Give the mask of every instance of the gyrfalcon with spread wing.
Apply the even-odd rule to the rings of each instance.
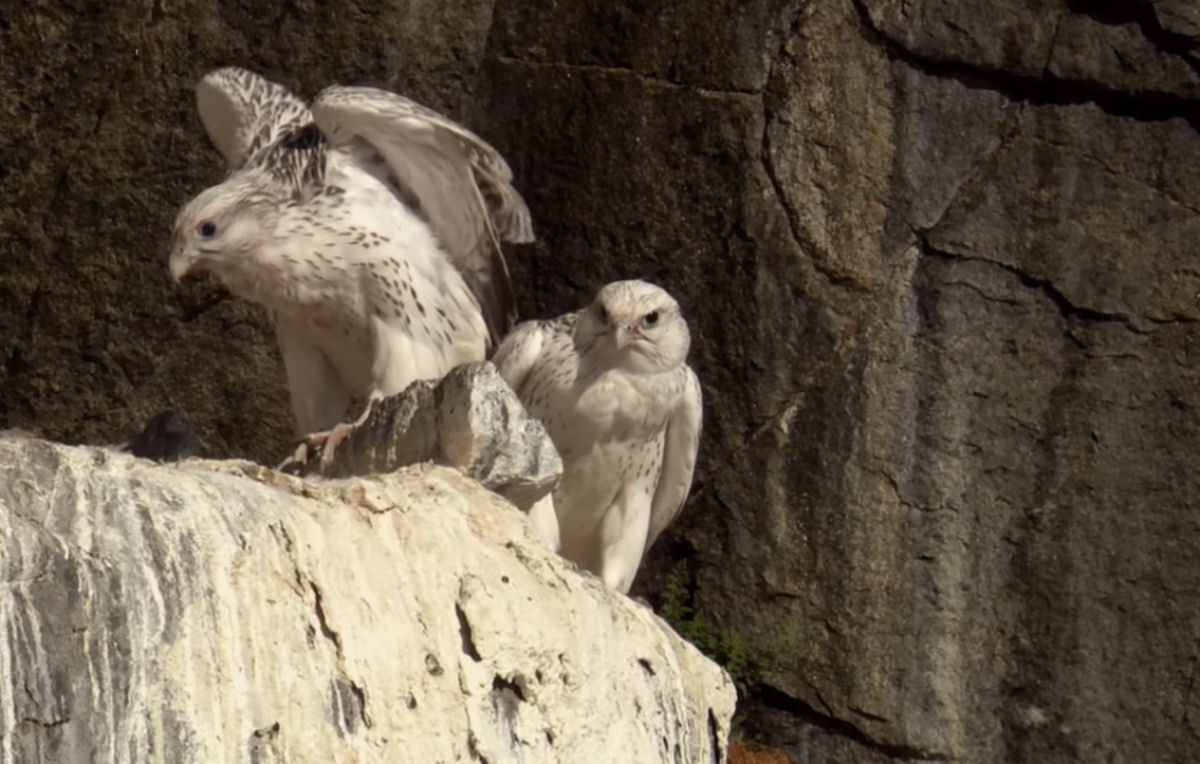
[[[459,124],[402,96],[374,88],[333,86],[323,90],[309,106],[285,88],[243,69],[225,68],[208,73],[197,86],[198,110],[209,136],[229,164],[229,177],[187,203],[177,217],[168,269],[176,280],[195,270],[209,270],[236,295],[264,306],[274,319],[299,436],[331,429],[343,419],[351,398],[374,399],[402,392],[412,381],[439,378],[458,364],[483,360],[515,321],[514,299],[500,243],[534,240],[528,207],[514,187],[511,169],[495,149]]]

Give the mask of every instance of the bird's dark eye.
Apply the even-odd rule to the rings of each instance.
[[[644,316],[642,320],[643,326],[647,328],[655,326],[659,320],[659,315],[658,311],[652,311]]]
[[[210,220],[206,220],[199,224],[198,229],[197,229],[200,235],[205,238],[210,238],[216,234],[217,230],[216,224]]]

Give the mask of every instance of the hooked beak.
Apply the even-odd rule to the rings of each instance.
[[[173,282],[178,284],[196,264],[199,258],[199,253],[194,246],[184,241],[182,236],[177,236],[173,244],[169,258],[168,267]]]
[[[615,330],[615,342],[618,349],[623,349],[631,343],[645,338],[640,329],[633,325],[618,325]]]

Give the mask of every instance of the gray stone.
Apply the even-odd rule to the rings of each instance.
[[[1191,0],[1151,0],[1150,5],[1153,10],[1155,20],[1165,32],[1194,40],[1200,40],[1200,8]],[[1141,5],[1144,13],[1145,4]],[[1192,51],[1193,58],[1196,51]]]
[[[327,467],[322,467],[322,459],[309,459],[299,466],[302,473],[339,477],[384,473],[427,461],[456,468],[527,511],[538,500],[552,491],[562,474],[562,461],[543,425],[530,415],[490,362],[460,365],[440,380],[414,383],[401,394],[376,401],[366,419],[336,448]]]
[[[428,465],[361,480],[307,482],[245,462],[188,461],[162,466],[114,451],[75,447],[0,435],[0,761],[27,764],[98,761],[193,763],[391,761],[589,762],[720,761],[726,748],[735,695],[727,675],[649,612],[547,552],[519,511],[455,471]]]

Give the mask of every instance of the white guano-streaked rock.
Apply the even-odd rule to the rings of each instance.
[[[0,761],[7,762],[454,762],[711,762],[723,760],[735,695],[727,676],[651,613],[544,550],[519,510],[452,469],[424,465],[369,479],[308,482],[244,462],[196,461],[163,466],[101,449],[61,446],[26,437],[0,437],[0,627]]]

